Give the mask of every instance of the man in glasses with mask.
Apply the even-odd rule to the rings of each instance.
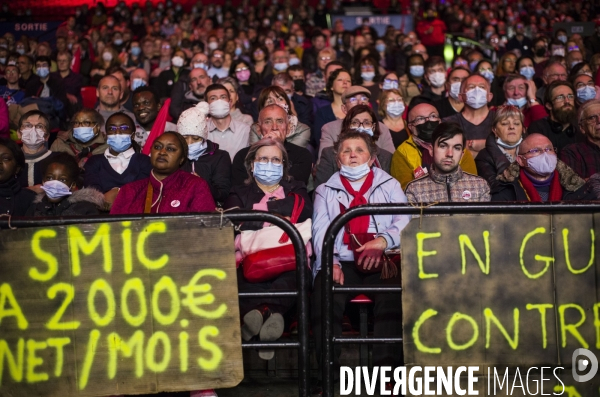
[[[419,104],[410,111],[407,118],[408,126],[412,135],[397,148],[393,154],[390,173],[393,177],[399,181],[403,189],[406,189],[408,183],[413,180],[419,178],[428,174],[433,163],[433,143],[432,139],[434,131],[441,121],[437,109],[433,106],[429,104]],[[464,149],[464,153],[460,159],[459,164],[464,171],[477,176],[476,166],[470,151]]]
[[[552,202],[568,200],[597,200],[596,195],[590,185],[567,165],[557,158],[556,149],[548,138],[538,133],[534,133],[527,136],[520,145],[516,163],[511,164],[498,179],[501,183],[492,196],[492,201],[518,201],[541,202]]]
[[[490,85],[487,79],[480,75],[476,74],[468,77],[462,83],[459,98],[465,104],[461,112],[446,118],[442,121],[457,123],[466,134],[467,144],[467,149],[471,152],[472,158],[475,158],[479,152],[485,147],[485,141],[487,137],[491,132],[495,112],[490,110],[488,104],[492,100],[493,95],[490,91]]]

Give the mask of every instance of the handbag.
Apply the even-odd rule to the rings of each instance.
[[[377,237],[374,233],[351,233],[347,230],[350,237],[350,242],[349,247],[353,252],[355,260],[355,266],[358,271],[369,274],[381,272],[381,279],[389,279],[397,276],[400,263],[400,252],[390,251],[383,252],[382,256],[380,259],[379,265],[376,269],[374,266],[367,270],[362,266],[358,266],[358,259],[361,253],[362,252],[356,252],[356,250]]]
[[[289,239],[288,235],[276,226],[269,226],[257,231],[242,231],[240,242],[240,249],[242,256],[243,275],[250,282],[261,282],[270,280],[285,272],[296,270],[295,250]],[[309,244],[312,235],[311,232],[312,223],[311,218],[301,223],[297,223],[304,206],[304,199],[297,194],[293,193],[294,199],[294,205],[290,220],[296,227],[302,236],[304,244]]]

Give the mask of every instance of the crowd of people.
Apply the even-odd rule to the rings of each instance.
[[[328,28],[326,15],[340,8],[339,1],[309,7],[305,0],[252,4],[196,5],[189,9],[170,0],[127,7],[123,1],[109,11],[100,1],[91,9],[82,5],[58,29],[53,44],[7,33],[0,38],[0,214],[29,217],[74,215],[208,212],[241,208],[293,217],[299,197],[303,204],[296,221],[312,220],[312,329],[321,353],[321,250],[326,229],[335,217],[353,207],[366,203],[517,202],[553,202],[567,200],[598,200],[600,191],[600,14],[591,2],[540,1],[427,3],[393,4],[391,11],[410,11],[415,17],[415,31],[405,32],[398,26],[388,26],[382,36],[366,22],[354,30],[346,30],[341,19]],[[400,233],[411,217],[375,215],[356,218],[335,238],[334,281],[340,284],[400,284],[400,275],[388,253],[400,246]],[[274,340],[280,337],[295,300],[269,298],[240,301],[244,339]],[[375,295],[375,337],[398,336],[402,329],[399,295]],[[241,271],[238,276],[239,291],[265,291],[296,288],[294,270],[260,283],[248,282]],[[381,345],[373,349],[374,365],[401,365],[403,350]],[[457,34],[479,43],[448,58],[445,33]],[[595,22],[595,31],[587,37],[554,26],[560,22]],[[347,295],[335,295],[335,333],[340,334]],[[31,16],[4,3],[0,18]],[[249,222],[241,225],[241,230],[261,230],[266,224]],[[260,358],[271,359],[275,352],[261,349]],[[217,395],[212,390],[197,395]]]

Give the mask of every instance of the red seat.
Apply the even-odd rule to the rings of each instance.
[[[84,108],[88,108],[92,109],[94,108],[97,101],[96,91],[96,87],[91,86],[81,87],[81,94]]]

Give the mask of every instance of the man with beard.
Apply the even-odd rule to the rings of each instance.
[[[135,116],[136,126],[135,124],[136,130],[134,138],[137,143],[142,147],[143,147],[155,122],[162,105],[158,101],[157,95],[151,87],[146,86],[142,86],[135,91],[132,96],[133,112]],[[177,125],[167,121],[165,126],[164,131],[177,131]]]
[[[544,104],[551,115],[531,123],[528,129],[528,133],[539,133],[549,138],[553,145],[560,153],[563,148],[569,144],[585,140],[577,125],[575,118],[577,113],[575,105],[575,99],[574,90],[571,84],[565,81],[555,81],[549,85],[545,93]]]
[[[204,99],[206,88],[211,84],[211,80],[208,75],[206,69],[199,67],[201,68],[194,68],[189,74],[189,87],[184,95],[178,95],[179,91],[174,89],[171,95],[171,103],[169,109],[169,113],[175,122],[177,121],[182,112],[196,105],[196,104]]]

